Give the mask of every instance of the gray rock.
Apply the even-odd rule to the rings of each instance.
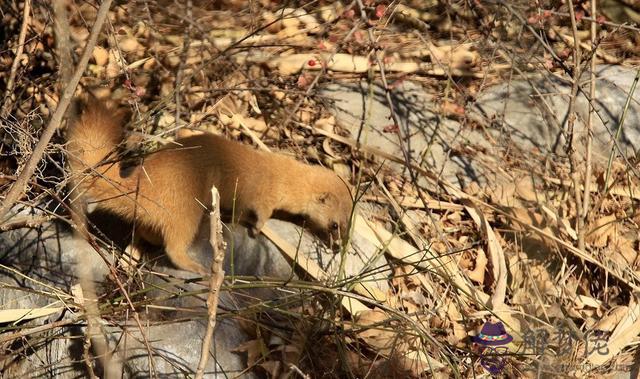
[[[480,132],[473,130],[467,130],[454,120],[442,118],[432,111],[434,104],[433,97],[427,94],[421,86],[405,79],[400,85],[394,87],[391,93],[393,107],[400,121],[402,132],[405,137],[402,148],[397,134],[388,130],[394,123],[383,87],[377,84],[370,86],[364,81],[355,84],[335,83],[324,86],[319,93],[328,100],[328,107],[336,117],[337,123],[348,130],[352,137],[364,145],[370,146],[397,157],[404,157],[403,149],[413,162],[441,176],[451,183],[457,183],[460,174],[472,181],[483,182],[483,170],[471,158],[451,153],[459,147],[472,143],[487,149],[492,149]],[[403,165],[391,165],[401,172],[405,172]]]
[[[564,133],[568,117],[570,82],[555,76],[536,75],[527,79],[516,79],[484,89],[468,112],[470,118],[477,120],[486,127],[483,131],[467,130],[454,120],[440,118],[431,109],[434,100],[419,85],[406,80],[392,89],[392,103],[400,121],[403,134],[408,137],[403,142],[404,150],[408,152],[412,161],[438,174],[450,183],[463,185],[476,180],[481,186],[492,182],[492,175],[476,156],[454,154],[471,144],[486,161],[500,155],[500,150],[514,145],[525,151],[534,148],[544,153],[561,157],[565,155],[566,137]],[[321,92],[340,125],[346,128],[354,139],[397,157],[404,157],[396,132],[388,132],[393,122],[383,88],[377,84],[370,87],[364,82],[354,84],[334,83],[322,87]],[[595,162],[606,162],[613,145],[612,140],[636,74],[635,70],[619,66],[599,66],[597,70],[597,90],[594,102],[597,114],[593,121]],[[640,88],[633,95],[616,149],[616,155],[634,156],[640,139]],[[577,140],[574,144],[581,153],[586,145],[586,125],[588,102],[584,95],[579,95],[576,104],[578,118],[575,125]],[[401,174],[407,171],[400,165],[393,165]],[[487,136],[498,142],[495,146],[488,142]],[[588,78],[588,73],[584,73],[583,84]]]
[[[538,74],[526,80],[517,79],[485,89],[478,98],[474,108],[475,116],[491,122],[496,127],[491,131],[496,139],[507,137],[523,149],[536,148],[545,153],[561,155],[565,154],[566,137],[564,133],[568,119],[569,95],[571,88],[570,82],[551,75],[544,77]],[[607,159],[612,145],[612,137],[616,132],[619,120],[636,74],[635,70],[619,66],[599,66],[596,71],[596,94],[594,102],[597,113],[593,121],[594,151],[597,161],[603,162]],[[633,95],[620,136],[619,144],[621,151],[627,155],[634,155],[639,140],[640,104],[640,88]],[[579,117],[576,121],[575,130],[579,139],[574,144],[579,151],[584,151],[588,105],[586,97],[580,94],[575,105]],[[589,77],[585,72],[582,83],[586,83]],[[618,157],[620,152],[616,151]]]

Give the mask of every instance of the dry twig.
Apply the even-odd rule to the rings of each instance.
[[[214,186],[211,191],[212,195],[212,212],[210,212],[210,243],[212,247],[214,256],[212,267],[212,275],[209,282],[210,286],[209,295],[207,299],[208,315],[208,322],[204,340],[203,341],[200,359],[196,373],[196,379],[202,378],[210,353],[210,348],[216,323],[217,306],[219,301],[220,289],[223,282],[225,273],[223,269],[223,264],[225,248],[222,233],[222,224],[220,220],[220,197],[217,189]]]
[[[55,48],[59,66],[58,71],[59,75],[58,80],[58,90],[63,90],[68,84],[72,75],[73,62],[71,52],[71,46],[68,17],[65,1],[59,0],[55,0],[52,5],[54,17],[54,21],[53,25],[55,38]]]
[[[589,102],[589,110],[587,118],[587,135],[585,171],[585,178],[582,208],[577,216],[578,222],[578,247],[581,251],[585,249],[585,226],[589,213],[591,180],[592,162],[593,118],[594,108],[592,102]],[[596,53],[591,55],[590,68],[590,99],[595,99],[596,87],[596,79],[595,74],[596,64],[595,59]],[[596,38],[597,40],[597,23],[591,23],[590,31],[592,48],[597,54]],[[597,9],[596,0],[591,0],[591,14],[595,19]]]

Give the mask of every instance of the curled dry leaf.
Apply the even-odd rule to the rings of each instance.
[[[295,42],[304,42],[306,39],[306,33],[301,32],[299,28],[291,26],[292,27],[287,27],[278,32],[276,35],[279,40],[286,40],[290,43]]]
[[[603,343],[606,348],[606,354],[600,349],[591,350],[586,360],[589,363],[598,366],[607,362],[620,353],[626,347],[634,343],[634,339],[640,334],[640,319],[637,314],[640,314],[640,304],[637,298],[633,297],[630,301],[626,312],[621,312],[622,316],[607,341]],[[620,315],[616,315],[616,319]]]
[[[586,238],[586,242],[595,247],[605,247],[609,242],[609,240],[616,241],[618,230],[618,225],[616,216],[612,214],[599,218],[592,224],[588,230]]]
[[[592,330],[599,330],[609,332],[613,330],[627,314],[629,310],[628,306],[617,306],[611,310],[602,318],[591,327]]]
[[[329,138],[325,138],[322,143],[323,149],[325,153],[334,158],[337,158],[338,156],[333,149],[331,145],[331,141]]]
[[[476,252],[475,268],[472,270],[467,272],[467,276],[476,283],[480,284],[484,284],[486,265],[487,267],[488,260],[485,253],[483,249],[477,249]]]
[[[79,44],[83,44],[87,39],[89,35],[89,31],[87,29],[83,27],[72,26],[70,27],[71,31],[70,36],[75,42]]]
[[[283,29],[291,28],[298,29],[301,23],[299,19],[294,13],[294,9],[288,8],[286,8],[282,10],[281,14],[285,15],[283,16],[279,22],[281,23]]]
[[[358,326],[371,326],[371,328],[366,329],[358,333],[358,337],[378,352],[388,357],[394,355],[399,358],[398,362],[405,370],[421,372],[431,367],[436,369],[442,367],[442,364],[424,353],[421,349],[416,349],[415,341],[405,339],[389,322],[389,316],[384,312],[377,310],[369,310],[360,313],[357,319]]]
[[[453,335],[454,341],[451,342],[455,344],[464,340],[467,336],[467,332],[464,327],[461,323],[464,319],[457,306],[454,301],[450,301],[447,305],[447,312],[446,310],[447,317],[451,325],[453,331]]]
[[[143,65],[143,69],[148,70],[150,70],[154,68],[156,64],[156,62],[155,58],[152,57],[145,60]]]
[[[118,44],[119,48],[124,52],[129,53],[135,52],[140,49],[144,50],[143,49],[143,48],[139,43],[136,38],[132,36],[128,36],[128,37],[122,39]]]
[[[535,202],[540,196],[536,194],[536,190],[532,181],[531,177],[526,176],[515,179],[502,178],[487,190],[491,197],[491,201],[497,204],[508,207],[519,206],[523,206],[522,201]]]
[[[243,120],[244,124],[250,129],[256,132],[260,133],[265,132],[268,128],[268,127],[263,119],[261,118],[244,117]]]
[[[333,2],[328,5],[318,8],[321,20],[327,23],[332,22],[338,18],[343,12],[344,7],[341,2]]]
[[[104,48],[100,46],[95,46],[92,53],[93,58],[97,66],[104,66],[108,63],[109,59],[109,55],[108,51]]]
[[[301,8],[300,12],[296,12],[296,9],[289,8],[285,8],[278,11],[277,14],[269,11],[264,11],[263,14],[264,23],[270,25],[265,29],[271,33],[276,34],[283,30],[288,28],[297,30],[300,26],[302,20],[300,19],[301,15],[308,15]]]
[[[357,324],[361,327],[371,327],[365,329],[357,335],[371,346],[376,348],[382,353],[389,353],[394,343],[397,339],[397,332],[388,326],[389,316],[385,313],[378,310],[369,310],[359,314],[357,318]]]
[[[314,123],[314,127],[328,132],[333,132],[336,124],[336,120],[334,116],[332,114],[331,116],[319,119]]]
[[[124,65],[124,60],[121,55],[117,50],[113,49],[109,49],[109,62],[106,69],[107,78],[114,78],[120,75],[122,68]]]
[[[314,16],[307,13],[304,9],[300,8],[292,9],[294,17],[295,15],[299,21],[303,23],[305,28],[310,32],[315,32],[319,31],[320,25],[317,20]],[[286,8],[289,9],[291,8]]]

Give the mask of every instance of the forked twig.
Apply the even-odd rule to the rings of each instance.
[[[212,275],[210,279],[210,291],[207,299],[208,315],[208,321],[205,336],[203,340],[200,360],[197,369],[195,379],[203,378],[205,368],[209,357],[210,348],[213,338],[213,334],[216,324],[217,307],[219,300],[220,289],[223,282],[225,273],[223,269],[223,264],[225,248],[225,244],[222,235],[222,224],[220,220],[220,197],[217,188],[212,187],[211,191],[212,197],[212,210],[210,213],[210,243],[212,247],[214,258],[212,266]]]

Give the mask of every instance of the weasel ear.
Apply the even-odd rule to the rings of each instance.
[[[322,204],[326,204],[329,199],[329,197],[332,195],[328,192],[324,192],[320,194],[319,194],[317,198],[317,201]]]

